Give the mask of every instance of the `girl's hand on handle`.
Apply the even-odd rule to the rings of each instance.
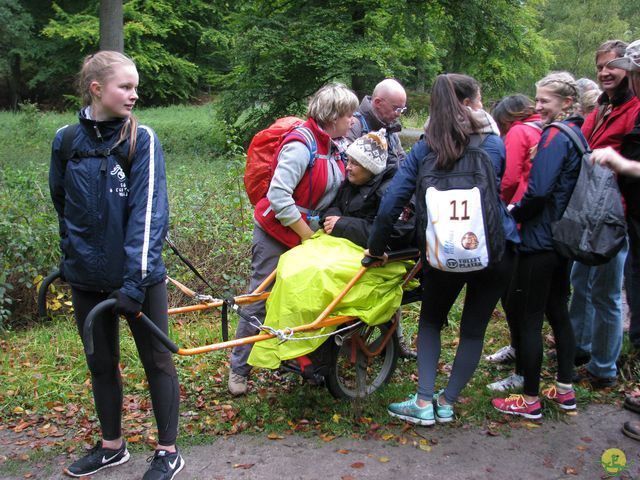
[[[140,312],[142,308],[142,304],[127,295],[123,293],[119,290],[116,290],[108,297],[116,299],[116,302],[112,310],[114,314],[124,315],[126,317],[137,317]]]
[[[363,266],[368,267],[375,267],[384,266],[388,260],[388,256],[386,252],[381,256],[375,256],[370,253],[368,249],[365,249],[364,254],[365,256],[361,262]]]

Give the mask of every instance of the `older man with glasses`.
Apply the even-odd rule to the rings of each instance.
[[[371,96],[366,96],[362,101],[357,111],[351,128],[347,136],[348,145],[368,132],[385,128],[387,133],[388,157],[387,164],[398,164],[405,158],[406,154],[400,142],[398,134],[402,127],[399,121],[400,116],[406,111],[406,92],[400,83],[394,79],[385,79],[376,85]]]

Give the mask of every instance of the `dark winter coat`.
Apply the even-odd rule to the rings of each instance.
[[[581,156],[570,138],[554,126],[545,129],[538,145],[536,154],[533,160],[527,189],[523,197],[511,211],[512,216],[521,226],[520,232],[521,240],[520,251],[528,253],[554,250],[550,225],[561,218],[566,208],[577,181],[581,165]],[[562,121],[573,129],[587,148],[587,143],[580,129],[582,120],[579,116]]]
[[[124,172],[114,153],[106,157],[94,156],[63,162],[60,151],[64,127],[58,131],[53,142],[49,178],[51,196],[58,216],[63,275],[72,286],[82,290],[110,292],[117,289],[140,303],[144,301],[146,288],[164,280],[166,272],[161,253],[168,226],[169,213],[163,152],[155,132],[150,127],[139,125],[137,132],[137,142],[128,177]],[[125,120],[107,121],[93,121],[80,112],[80,124],[72,144],[72,150],[85,152],[115,145]],[[128,151],[129,144],[127,140],[122,146],[123,151]]]
[[[382,172],[374,177],[364,185],[358,186],[351,184],[347,179],[343,182],[332,205],[323,216],[339,216],[331,235],[348,239],[354,243],[365,248],[381,199],[398,168],[394,165],[390,165]],[[414,238],[415,221],[411,207],[406,207],[401,220],[395,222],[389,246],[393,250],[407,248],[413,244]]]
[[[397,165],[405,159],[406,154],[401,144],[398,133],[402,128],[401,124],[397,121],[391,124],[385,124],[376,116],[371,103],[371,96],[366,96],[362,101],[355,115],[350,129],[347,135],[348,143],[350,144],[363,135],[372,131],[376,131],[382,128],[386,128],[386,137],[388,148],[388,165]]]

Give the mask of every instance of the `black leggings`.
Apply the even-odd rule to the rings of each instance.
[[[558,369],[557,380],[562,383],[572,383],[573,365],[575,349],[575,340],[568,313],[570,262],[553,251],[532,253],[521,253],[516,273],[516,284],[508,301],[509,311],[515,319],[514,344],[516,351],[518,367],[524,377],[524,385],[523,392],[527,395],[538,396],[543,352],[542,328],[545,312],[551,326],[555,339]]]
[[[510,242],[501,262],[485,270],[468,273],[452,273],[431,269],[425,270],[423,281],[423,294],[419,325],[417,350],[418,362],[418,398],[429,401],[434,393],[437,370],[441,349],[441,330],[447,323],[449,313],[461,290],[466,286],[463,310],[460,321],[460,337],[451,374],[444,392],[445,397],[450,404],[456,401],[460,392],[466,385],[475,371],[481,355],[485,332],[494,308],[512,276],[516,258],[515,248]]]
[[[117,317],[109,312],[98,318],[94,324],[94,354],[85,356],[91,375],[94,400],[104,440],[114,440],[121,437],[121,417],[123,398],[123,392],[119,364],[120,355],[119,342],[119,322]],[[139,322],[127,319],[135,341],[137,349],[147,377],[158,430],[158,443],[167,446],[174,445],[176,441],[179,410],[179,386],[177,374],[170,352]],[[168,306],[166,285],[163,281],[153,286],[148,287],[142,310],[164,333],[168,332]],[[93,307],[108,297],[108,293],[84,291],[72,287],[72,297],[77,326],[81,336],[86,317]]]

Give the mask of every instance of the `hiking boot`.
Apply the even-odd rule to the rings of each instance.
[[[577,354],[574,358],[574,366],[577,367],[588,364],[589,363],[591,359],[591,355],[587,353],[588,354]]]
[[[501,348],[494,353],[490,355],[485,356],[485,360],[492,363],[514,363],[516,356],[516,351],[510,344]]]
[[[623,424],[622,431],[625,435],[636,440],[640,440],[640,421],[628,421]]]
[[[417,398],[417,394],[415,394],[404,402],[393,403],[389,405],[388,410],[389,415],[403,420],[410,423],[418,425],[427,426],[433,425],[435,421],[433,405],[430,403],[424,407],[420,407],[416,404]]]
[[[612,377],[601,377],[594,375],[585,368],[582,368],[576,371],[572,379],[572,383],[577,384],[589,384],[592,388],[597,390],[602,389],[608,388],[616,386],[618,382],[616,376]]]
[[[635,397],[627,396],[624,401],[623,406],[624,408],[637,413],[640,413],[640,397]]]
[[[452,421],[455,417],[454,410],[453,406],[449,404],[441,405],[439,402],[440,395],[443,395],[444,389],[433,395],[433,403],[435,415],[435,418],[438,423],[447,423]]]
[[[506,414],[517,415],[530,419],[540,419],[542,416],[542,409],[540,401],[538,400],[531,404],[527,403],[523,395],[515,394],[503,399],[493,399],[491,402],[494,408],[499,411]]]
[[[572,388],[569,392],[563,393],[559,393],[555,385],[543,390],[542,393],[546,398],[553,401],[557,403],[560,408],[564,410],[576,410],[576,399],[575,392]]]
[[[110,449],[102,447],[102,442],[98,441],[96,445],[83,457],[79,459],[63,470],[65,474],[74,477],[81,477],[91,475],[103,469],[112,467],[123,464],[129,460],[130,455],[126,447],[126,443],[123,439],[122,446],[118,449]]]
[[[416,350],[409,347],[403,342],[399,342],[399,357],[405,359],[416,359],[417,357],[417,352]]]
[[[143,476],[143,480],[171,480],[184,468],[185,462],[184,460],[178,451],[172,453],[165,450],[156,450],[153,455],[146,460],[150,462],[150,466]]]
[[[230,370],[229,376],[228,387],[229,392],[234,396],[238,396],[245,395],[248,389],[248,377],[237,374]]]
[[[487,387],[489,390],[496,391],[504,391],[512,389],[521,389],[524,384],[524,380],[523,376],[514,373],[501,380],[488,384]]]

